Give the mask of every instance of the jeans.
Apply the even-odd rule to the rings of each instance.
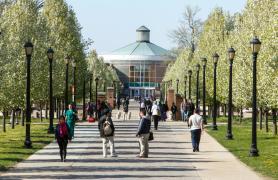
[[[182,121],[185,121],[185,115],[184,111],[181,111],[181,117]]]
[[[61,139],[63,138],[57,140],[59,146],[60,152],[61,161],[65,160],[66,158],[67,152],[67,148],[68,140],[66,139]]]
[[[201,135],[201,129],[197,129],[195,130],[191,130],[191,136],[193,151],[196,152],[194,151],[199,151],[199,147]]]
[[[103,157],[107,157],[107,145],[109,141],[110,149],[110,154],[111,156],[115,156],[116,155],[115,151],[114,142],[114,138],[113,136],[109,136],[109,137],[102,138],[103,144]]]
[[[149,137],[149,133],[145,134],[143,134],[139,135],[139,139],[140,151],[140,156],[148,157],[149,151],[149,145],[148,141]]]
[[[158,125],[159,117],[158,115],[153,115],[154,125],[154,129],[157,130],[158,129]]]

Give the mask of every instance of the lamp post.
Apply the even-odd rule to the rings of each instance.
[[[259,39],[255,36],[251,42],[250,43],[252,49],[252,53],[253,57],[252,56],[253,62],[253,80],[252,105],[252,141],[250,151],[250,156],[255,157],[255,156],[259,156],[257,146],[257,126],[256,122],[257,118],[257,91],[256,87],[257,79],[256,75],[257,71],[256,63],[257,59],[257,56],[260,49],[261,43]]]
[[[83,111],[82,120],[86,120],[86,115],[85,117],[86,111],[86,101],[85,103],[86,97],[86,79],[84,76],[83,83],[83,94],[82,92],[83,99],[82,97],[83,101],[83,110],[82,108]]]
[[[48,133],[52,134],[53,132],[54,134],[53,120],[54,116],[53,105],[53,95],[52,78],[52,65],[54,52],[52,48],[50,47],[47,52],[47,56],[49,61],[49,124]]]
[[[196,82],[197,80],[196,85],[196,108],[200,107],[199,106],[199,78],[200,64],[197,64],[196,67]]]
[[[98,104],[97,105],[98,97],[98,84],[99,78],[97,77],[95,78],[96,90],[95,88],[96,93],[95,91],[96,95],[95,93],[96,99],[95,97],[96,101],[96,118],[98,118],[98,106],[97,108]]]
[[[206,115],[206,66],[207,60],[206,58],[202,58],[201,61],[202,61],[203,69],[203,120],[204,124],[207,124]]]
[[[187,99],[191,99],[191,80],[192,74],[192,70],[188,70],[189,82],[189,98]]]
[[[186,100],[186,88],[187,80],[187,76],[185,74],[184,79],[184,97]]]
[[[32,144],[30,134],[31,116],[31,111],[30,94],[30,74],[31,58],[33,50],[33,44],[29,41],[27,42],[26,42],[24,46],[26,55],[26,62],[27,68],[26,73],[26,136],[24,144],[26,148],[31,148],[32,146]]]
[[[72,95],[72,101],[75,102],[76,98],[75,100],[76,88],[76,63],[74,59],[73,59],[72,63],[73,69],[73,80]]]
[[[230,67],[229,74],[229,89],[228,106],[228,120],[227,133],[226,137],[228,140],[232,140],[233,139],[232,128],[232,70],[233,60],[235,55],[235,51],[232,47],[228,49],[229,61],[229,69]]]
[[[213,56],[214,68],[214,83],[213,88],[214,86],[213,91],[213,124],[212,126],[213,130],[217,130],[218,129],[217,127],[216,120],[217,112],[216,97],[216,77],[217,73],[216,72],[217,68],[217,64],[219,57],[219,56],[216,52]]]
[[[93,78],[93,74],[90,75],[89,84],[89,96],[90,102],[94,101],[92,99],[92,84]]]
[[[65,111],[68,110],[68,75],[69,67],[70,57],[68,56],[65,57],[66,71],[65,86],[65,95],[64,100],[65,98]]]
[[[175,94],[178,94],[179,86],[179,79],[176,79],[176,91],[177,93]]]

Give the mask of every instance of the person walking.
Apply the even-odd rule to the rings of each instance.
[[[65,121],[65,117],[60,115],[58,123],[55,130],[55,138],[59,146],[61,161],[61,162],[65,162],[67,153],[67,145],[70,140],[71,142],[71,137],[69,131],[69,127],[67,123]]]
[[[174,121],[175,119],[176,121],[176,117],[177,107],[173,101],[171,108],[171,110],[173,117],[172,115]]]
[[[74,138],[74,132],[75,122],[77,119],[77,111],[73,109],[73,104],[71,104],[73,103],[69,104],[68,108],[70,108],[66,111],[65,116],[66,114],[66,122],[69,128],[69,133],[72,138]]]
[[[146,115],[146,110],[142,109],[140,111],[140,120],[138,129],[136,135],[136,137],[138,137],[140,149],[140,154],[136,156],[138,157],[141,158],[148,158],[149,152],[149,142],[148,144],[149,138],[151,125],[151,121]]]
[[[201,115],[200,117],[200,112],[199,108],[197,108],[194,110],[194,114],[190,116],[189,121],[190,128],[191,134],[191,138],[192,142],[193,152],[199,152],[199,147],[201,135],[201,131],[202,132],[204,127],[203,124],[203,120]]]
[[[182,121],[186,121],[187,115],[187,107],[186,109],[187,100],[185,99],[183,99],[183,101],[180,106],[181,115],[182,119]]]
[[[160,107],[159,109],[158,102],[156,101],[154,101],[153,104],[151,111],[154,123],[154,129],[157,130],[158,130],[158,122],[160,118],[161,114]]]
[[[117,99],[117,109],[120,110],[121,102],[121,100],[119,96]]]
[[[124,116],[123,114],[124,120],[124,121],[128,119],[128,112],[129,110],[128,103],[126,103],[126,100],[123,105],[123,112]]]
[[[114,133],[115,129],[111,116],[111,111],[107,108],[102,111],[102,115],[98,123],[98,127],[100,134],[101,139],[102,137],[103,149],[103,157],[106,158],[107,156],[107,145],[109,142],[110,148],[110,153],[111,157],[117,157],[117,155],[115,151],[114,140]]]

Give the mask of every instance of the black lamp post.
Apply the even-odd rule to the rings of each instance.
[[[89,96],[90,102],[94,101],[92,99],[92,84],[93,78],[93,74],[90,75],[89,84]]]
[[[252,50],[253,60],[253,86],[252,105],[252,142],[250,150],[250,156],[255,157],[255,156],[259,156],[257,146],[257,123],[256,125],[257,117],[257,94],[256,96],[257,92],[256,86],[257,80],[256,74],[257,72],[256,62],[257,60],[257,56],[260,49],[261,43],[259,39],[255,36],[251,42],[250,42]]]
[[[217,64],[219,57],[219,56],[216,52],[213,56],[214,66],[214,84],[213,88],[214,86],[213,91],[214,89],[213,94],[213,127],[212,125],[213,130],[217,130],[218,129],[217,126],[216,122],[217,112],[216,96],[216,77],[217,73],[216,72],[217,68]]]
[[[68,77],[69,67],[70,57],[68,56],[65,57],[66,71],[65,86],[65,95],[64,100],[65,98],[65,110],[68,110]]]
[[[187,80],[187,76],[185,74],[184,79],[184,97],[186,100],[186,88]]]
[[[53,95],[52,78],[52,65],[54,52],[52,48],[50,47],[47,52],[47,56],[49,61],[49,124],[48,133],[54,133],[53,120],[54,116],[53,105]]]
[[[233,139],[232,128],[232,70],[233,60],[235,55],[235,51],[232,47],[228,49],[229,61],[229,68],[230,66],[229,75],[229,89],[228,106],[228,120],[227,133],[226,137],[228,140],[232,140]]]
[[[97,105],[98,97],[98,83],[99,79],[97,76],[95,79],[96,88],[95,86],[96,89],[95,90],[96,92],[95,93],[96,99],[95,97],[96,101],[96,116],[98,119],[98,106],[97,108],[98,104]]]
[[[75,60],[72,61],[73,71],[73,80],[72,95],[72,101],[75,102],[76,101],[75,97],[76,91],[76,64]]]
[[[203,120],[204,124],[207,124],[206,115],[206,67],[207,59],[205,58],[200,59],[202,60],[203,70]]]
[[[82,120],[86,120],[86,115],[85,117],[86,113],[86,101],[85,103],[86,97],[86,79],[84,76],[83,83],[83,94],[82,92],[83,99],[82,97],[83,103],[83,110],[82,108],[83,111]]]
[[[197,64],[196,67],[196,82],[197,80],[196,85],[196,108],[200,107],[199,106],[199,78],[200,64]]]
[[[191,80],[192,74],[192,70],[188,70],[189,82],[189,98],[187,99],[191,99]]]
[[[177,93],[175,94],[178,94],[179,86],[179,79],[176,79],[176,91]]]
[[[32,144],[30,134],[31,116],[31,111],[30,94],[30,74],[31,58],[33,50],[33,44],[29,41],[27,42],[26,42],[24,46],[26,55],[26,63],[27,67],[26,74],[27,72],[26,81],[26,136],[24,144],[26,148],[31,148],[32,146]]]

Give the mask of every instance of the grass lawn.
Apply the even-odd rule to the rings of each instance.
[[[46,145],[50,143],[54,138],[54,135],[51,135],[47,134],[48,125],[46,124],[32,124],[31,127],[31,139],[33,148],[29,149],[24,148],[25,132],[25,126],[17,125],[16,124],[15,129],[11,129],[9,124],[7,124],[7,128],[6,133],[3,133],[2,128],[2,126],[0,130],[0,171],[4,171],[16,164],[18,162],[23,160],[27,158],[35,152],[42,148]],[[37,122],[41,120],[33,120]],[[45,120],[44,122],[49,122]]]
[[[226,126],[218,126],[218,131],[214,131],[207,127],[207,132],[211,135],[221,144],[236,156],[236,157],[256,171],[262,174],[273,178],[278,180],[278,136],[275,137],[272,132],[266,133],[263,128],[263,131],[257,130],[258,142],[259,157],[249,157],[249,151],[251,143],[251,125],[250,121],[244,123],[240,125],[236,123],[233,126],[233,130],[234,140],[225,140],[226,134]],[[271,121],[269,124],[272,125]]]

